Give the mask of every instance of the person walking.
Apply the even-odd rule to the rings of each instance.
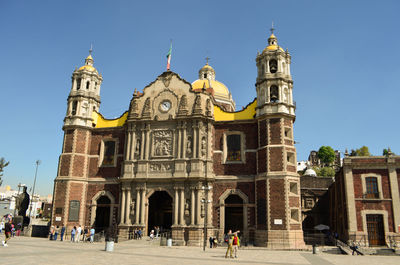
[[[64,234],[65,232],[65,228],[64,223],[61,229],[60,238],[61,241],[63,241]]]
[[[211,235],[209,239],[210,247],[211,248],[213,248],[214,239]]]
[[[80,242],[80,238],[82,231],[82,229],[80,225],[79,226],[76,231],[76,242],[80,243],[78,242]]]
[[[5,230],[4,228],[5,234],[5,241],[2,242],[4,247],[7,247],[8,246],[8,242],[11,237],[12,227],[12,220],[10,219],[9,218],[7,222],[6,220],[5,226]]]
[[[59,232],[59,228],[58,224],[55,228],[54,233],[54,238],[53,238],[56,242]]]
[[[53,225],[50,227],[49,236],[49,240],[53,240],[55,231],[55,227]]]
[[[83,242],[86,242],[87,240],[88,232],[89,232],[87,227],[85,226],[83,230]]]
[[[94,241],[95,230],[93,226],[90,230],[90,243],[93,243]]]
[[[233,243],[232,243],[234,255],[235,258],[238,258],[237,254],[238,250],[238,249],[240,246],[240,240],[236,232],[233,237]]]
[[[75,242],[76,227],[77,226],[74,226],[71,231],[71,242]]]

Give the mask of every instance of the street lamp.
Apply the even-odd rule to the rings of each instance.
[[[204,197],[201,201],[204,205],[205,210],[204,219],[204,236],[203,247],[203,251],[205,251],[207,243],[207,233],[208,215],[208,203],[211,203],[211,200],[208,200],[208,191],[212,189],[212,187],[207,185],[206,186],[202,186],[202,190],[205,190],[205,199]]]
[[[34,195],[36,182],[38,167],[39,166],[41,162],[40,160],[36,160],[36,168],[34,180],[32,195],[32,198],[30,204],[30,208],[29,217],[31,217],[31,215],[33,204]]]

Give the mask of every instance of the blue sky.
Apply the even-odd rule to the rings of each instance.
[[[254,85],[257,71],[255,63],[256,53],[266,47],[272,20],[274,21],[279,44],[291,53],[294,84],[294,95],[297,105],[294,135],[297,142],[298,160],[306,160],[310,151],[326,144],[342,151],[367,145],[373,155],[380,155],[387,146],[400,155],[398,102],[400,97],[399,86],[400,66],[399,1],[275,1],[0,1],[0,110],[1,116],[0,139],[0,157],[5,157],[11,164],[5,168],[3,184],[15,186],[20,182],[32,187],[36,158],[42,161],[38,171],[37,191],[43,195],[52,193],[63,137],[62,128],[73,70],[83,64],[93,42],[95,66],[103,76],[100,111],[107,119],[119,116],[127,109],[134,89],[141,90],[165,70],[169,41],[173,39],[172,70],[191,83],[197,79],[198,71],[205,63],[205,57],[209,56],[216,73],[216,79],[222,82],[230,89],[238,109],[252,101],[256,94]]]

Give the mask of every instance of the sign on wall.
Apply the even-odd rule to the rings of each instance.
[[[79,221],[79,215],[80,205],[80,201],[74,200],[72,201],[70,201],[69,212],[69,216],[68,221]]]

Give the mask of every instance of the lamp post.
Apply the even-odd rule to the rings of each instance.
[[[202,186],[202,189],[205,190],[205,199],[204,197],[201,201],[203,204],[205,209],[204,218],[204,234],[203,247],[203,251],[205,251],[207,243],[207,234],[208,216],[208,203],[211,203],[211,200],[208,199],[208,191],[211,190],[212,187],[207,185],[207,182],[205,186]]]
[[[33,187],[32,196],[30,204],[30,208],[29,217],[31,217],[31,215],[33,204],[34,195],[36,182],[38,167],[39,166],[41,162],[40,160],[36,160],[36,169],[35,174]]]

